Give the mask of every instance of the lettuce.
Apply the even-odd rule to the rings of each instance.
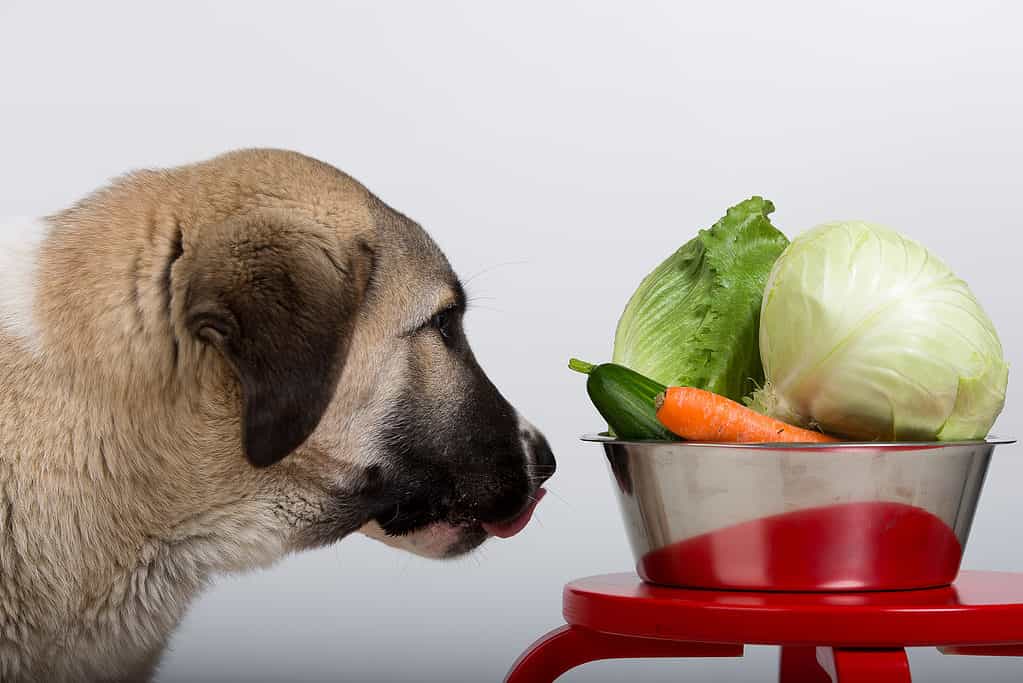
[[[771,201],[755,196],[728,209],[726,215],[708,230],[702,230],[650,273],[631,297],[618,323],[614,341],[613,360],[665,385],[684,385],[705,389],[739,401],[763,383],[764,375],[759,353],[758,330],[762,296],[772,265],[788,244],[787,238],[771,224],[768,216],[775,209]]]

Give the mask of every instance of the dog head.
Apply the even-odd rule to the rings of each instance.
[[[231,154],[192,169],[201,180],[201,198],[187,210],[177,209],[173,236],[164,255],[165,306],[171,326],[170,364],[195,379],[206,426],[222,443],[213,478],[245,482],[263,498],[269,490],[291,548],[328,544],[357,529],[389,544],[431,557],[448,557],[471,550],[491,535],[509,536],[525,525],[556,463],[543,436],[515,411],[478,365],[462,327],[467,297],[442,252],[419,225],[393,210],[338,170],[293,153],[257,151]]]

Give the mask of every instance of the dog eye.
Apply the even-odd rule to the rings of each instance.
[[[443,339],[447,340],[450,339],[451,333],[452,315],[450,309],[446,309],[437,313],[431,318],[430,325],[439,332]]]

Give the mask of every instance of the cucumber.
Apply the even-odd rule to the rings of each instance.
[[[607,423],[614,436],[623,439],[652,440],[679,440],[669,431],[657,420],[654,402],[655,396],[666,390],[665,386],[626,367],[613,363],[595,365],[571,358],[569,368],[587,375],[587,391],[592,402]]]

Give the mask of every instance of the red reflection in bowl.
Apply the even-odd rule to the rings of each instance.
[[[636,567],[641,577],[653,583],[700,588],[793,591],[837,591],[913,589],[949,585],[958,573],[963,551],[951,528],[936,516],[921,508],[893,502],[860,502],[806,509],[751,521],[697,536],[644,555]]]

